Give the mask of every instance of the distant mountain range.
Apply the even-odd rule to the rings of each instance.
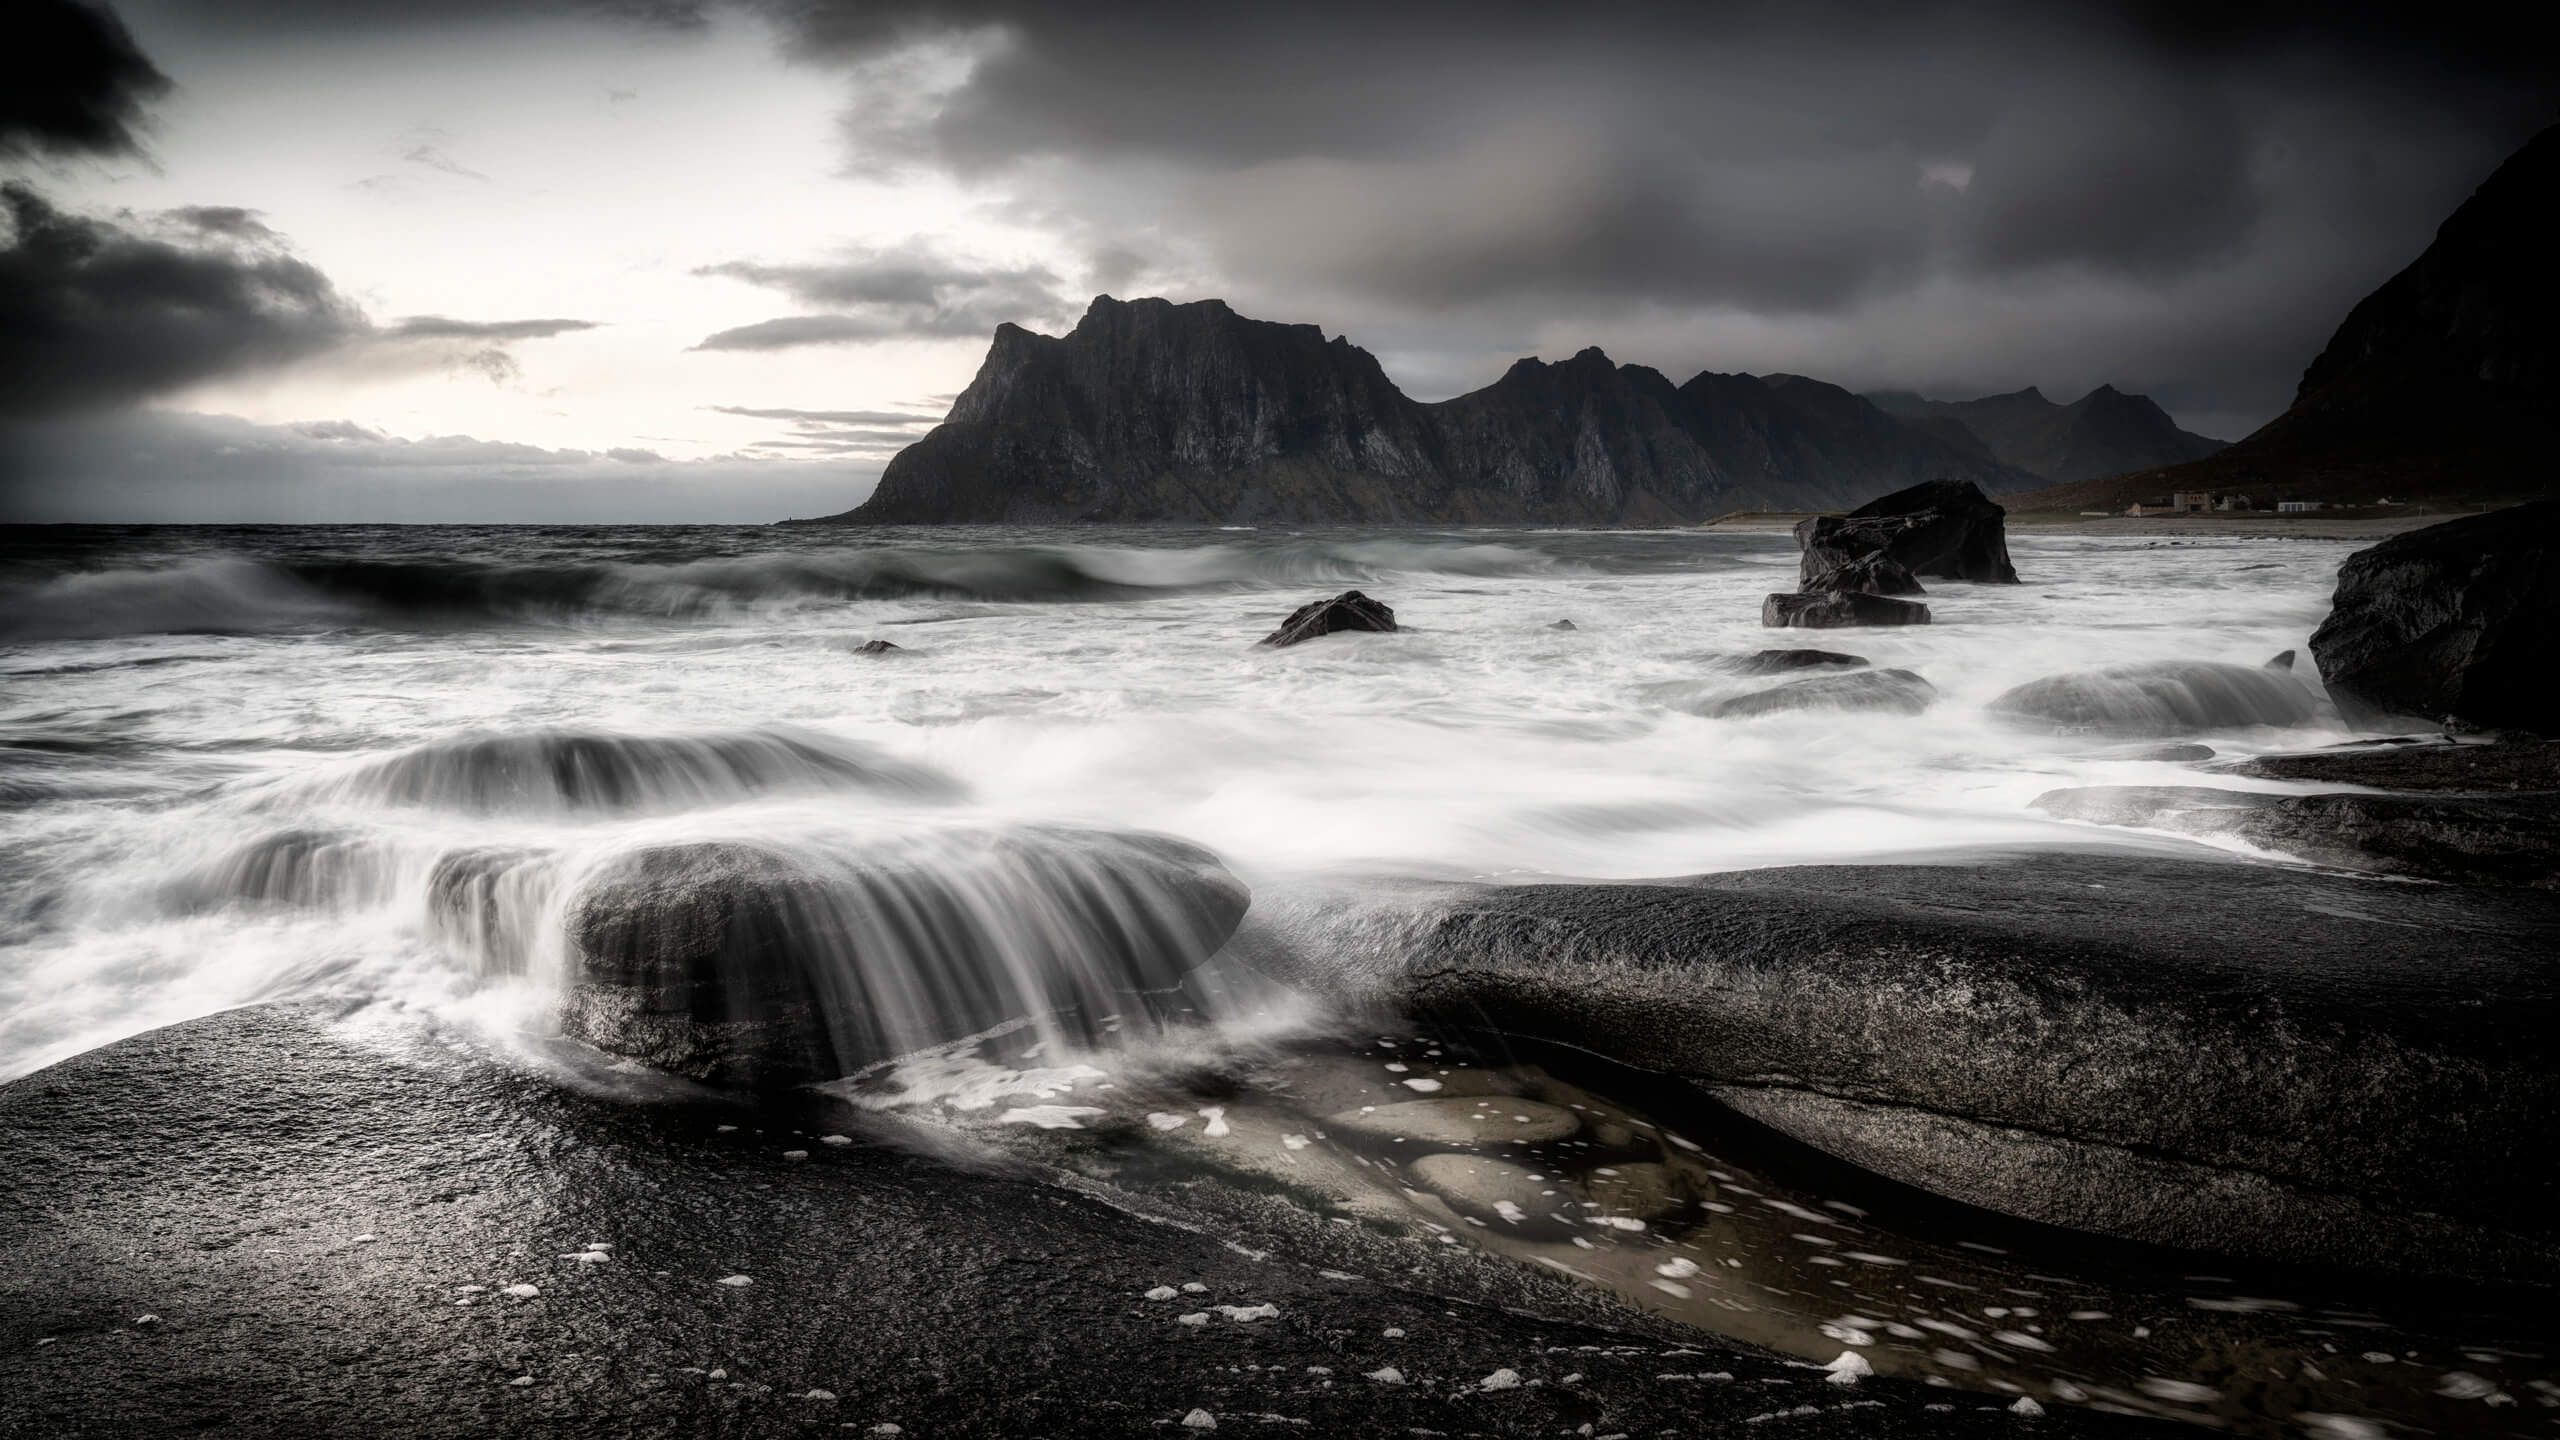
[[[2037,475],[2049,484],[2064,484],[2201,459],[2223,449],[2226,443],[2181,429],[2154,401],[2103,385],[2070,405],[2054,403],[2035,388],[1967,401],[1928,401],[1908,392],[1872,392],[1866,397],[1888,413],[1908,417],[1939,417],[1956,421],[1987,445],[2000,462]]]
[[[2528,141],[2447,219],[2423,255],[2356,305],[2303,377],[2288,411],[2228,449],[2189,463],[2037,491],[2008,502],[2012,509],[2110,509],[2177,490],[2246,493],[2260,505],[2285,498],[2355,504],[2386,498],[2468,505],[2505,503],[2560,494],[2560,263],[2560,125]]]
[[[1847,507],[1928,479],[1970,480],[1995,495],[2048,483],[2060,473],[2038,464],[2122,468],[2199,455],[2215,443],[2182,432],[2150,401],[2107,389],[2064,407],[2031,392],[1947,405],[1892,395],[1889,406],[1806,376],[1703,373],[1678,386],[1650,367],[1616,364],[1595,347],[1557,364],[1524,358],[1489,387],[1431,405],[1406,398],[1367,351],[1312,327],[1247,319],[1219,301],[1102,298],[1061,338],[1001,325],[979,372],[938,427],[892,459],[871,499],[826,523],[1154,522],[1663,524],[1702,520],[1738,510],[1802,511]]]

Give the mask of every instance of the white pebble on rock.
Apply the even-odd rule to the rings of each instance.
[[[525,1283],[517,1283],[503,1287],[501,1293],[513,1297],[523,1299],[535,1298],[541,1294],[537,1286]]]
[[[1195,1408],[1183,1417],[1181,1423],[1184,1427],[1201,1430],[1216,1429],[1218,1423],[1215,1417],[1208,1410]]]
[[[1167,1301],[1175,1298],[1180,1292],[1170,1285],[1160,1285],[1144,1292],[1144,1298],[1150,1301]]]
[[[743,1274],[735,1274],[720,1278],[716,1283],[725,1286],[736,1288],[746,1287],[753,1284],[752,1278]]]
[[[1485,1391],[1499,1391],[1520,1388],[1522,1381],[1520,1375],[1514,1370],[1506,1367],[1498,1369],[1479,1382],[1479,1388]]]
[[[1405,1383],[1405,1378],[1400,1370],[1392,1366],[1366,1373],[1365,1377],[1377,1383],[1388,1385],[1401,1385]]]

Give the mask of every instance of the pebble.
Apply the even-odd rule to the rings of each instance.
[[[715,1283],[730,1287],[746,1287],[753,1283],[752,1278],[743,1274],[734,1274],[720,1279]]]
[[[1486,1391],[1499,1391],[1519,1388],[1523,1382],[1520,1376],[1515,1370],[1506,1367],[1498,1369],[1479,1382],[1479,1389]]]
[[[1366,1373],[1365,1377],[1377,1383],[1388,1385],[1401,1385],[1405,1383],[1405,1379],[1401,1371],[1394,1367],[1384,1367],[1378,1370]]]
[[[1591,1197],[1608,1212],[1654,1221],[1670,1217],[1687,1203],[1689,1196],[1680,1174],[1668,1166],[1650,1162],[1621,1164],[1595,1173],[1583,1182]]]
[[[1276,1304],[1264,1303],[1251,1306],[1221,1305],[1213,1308],[1233,1322],[1243,1323],[1261,1319],[1277,1319],[1281,1313]]]
[[[535,1285],[524,1283],[518,1283],[503,1287],[500,1293],[516,1298],[525,1299],[538,1297],[541,1292]]]
[[[1462,1213],[1501,1220],[1513,1225],[1528,1223],[1553,1226],[1552,1214],[1572,1202],[1567,1195],[1545,1193],[1558,1190],[1526,1167],[1487,1156],[1456,1153],[1438,1153],[1421,1156],[1408,1167],[1410,1175]]]
[[[809,1158],[810,1152],[803,1149],[795,1149],[783,1152],[783,1158],[788,1161],[802,1161]]]
[[[829,1402],[836,1401],[839,1397],[833,1392],[822,1389],[813,1388],[805,1393],[801,1398],[813,1401]]]
[[[819,1137],[820,1143],[832,1147],[843,1147],[850,1146],[853,1142],[850,1137],[839,1134],[830,1134]]]
[[[1160,1302],[1170,1300],[1176,1297],[1180,1292],[1170,1285],[1160,1285],[1144,1292],[1144,1298],[1150,1301]]]
[[[1208,1288],[1203,1282],[1192,1281],[1194,1282],[1186,1282],[1181,1286],[1181,1290],[1188,1293],[1206,1293]]]
[[[1217,1428],[1218,1423],[1214,1415],[1204,1409],[1195,1408],[1183,1417],[1180,1423],[1187,1428],[1205,1430]]]
[[[2031,1418],[2039,1417],[2045,1414],[2044,1407],[2031,1397],[2021,1396],[2008,1408],[2012,1413],[2022,1417]]]
[[[1188,1326],[1205,1326],[1210,1318],[1209,1312],[1203,1311],[1189,1313],[1177,1316],[1177,1323]]]
[[[1406,1139],[1429,1145],[1503,1145],[1542,1144],[1569,1138],[1581,1127],[1578,1119],[1565,1108],[1540,1102],[1513,1099],[1498,1107],[1480,1107],[1463,1096],[1390,1103],[1336,1114],[1326,1121],[1327,1129],[1370,1140]]]
[[[530,1387],[536,1383],[535,1377],[528,1375],[523,1375],[511,1380],[509,1384],[515,1387]]]

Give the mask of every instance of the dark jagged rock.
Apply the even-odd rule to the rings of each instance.
[[[1794,532],[1802,551],[1800,563],[1804,589],[1828,588],[1826,579],[1874,557],[1889,561],[1910,575],[1998,583],[2018,583],[2005,546],[2005,511],[1970,481],[1935,480],[1886,495],[1844,516],[1815,516],[1798,523]]]
[[[2013,688],[1990,701],[1989,710],[2015,723],[2060,732],[2084,732],[2128,736],[2163,736],[2255,726],[2287,726],[2305,723],[2313,715],[2313,695],[2303,683],[2282,671],[2212,662],[2169,661],[2130,664],[2044,677]]]
[[[1927,475],[1959,475],[1998,490],[2033,483],[2034,477],[2002,465],[1968,435],[1888,415],[1848,392],[1797,377],[1701,376],[1681,388],[1647,367],[1616,365],[1594,348],[1556,365],[1524,359],[1490,387],[1430,406],[1405,398],[1367,352],[1309,326],[1248,320],[1214,299],[1184,305],[1101,296],[1064,338],[1000,326],[980,371],[938,428],[891,460],[870,500],[831,521],[874,523],[1146,521],[1430,523],[1532,520],[1648,524],[1707,519],[1737,509],[1794,509],[1845,504]]]
[[[1887,555],[1876,553],[1859,557],[1806,576],[1802,583],[1807,592],[1844,592],[1896,596],[1923,595],[1926,590],[1906,566]]]
[[[2264,850],[2343,868],[2452,883],[2560,888],[2560,795],[2487,796],[2326,794],[2283,795],[2199,787],[2090,787],[2049,791],[2032,802],[2033,808],[2063,819],[2238,839]]]
[[[1722,700],[1704,711],[1711,718],[1739,718],[1803,710],[1870,711],[1914,715],[1924,712],[1937,699],[1938,691],[1918,674],[1901,668],[1812,677]]]
[[[1719,662],[1721,668],[1743,675],[1762,675],[1788,673],[1807,669],[1860,668],[1871,664],[1865,657],[1810,648],[1763,649],[1748,656],[1738,656]]]
[[[588,880],[571,901],[566,923],[575,976],[563,1005],[563,1030],[573,1038],[685,1077],[737,1088],[767,1088],[829,1077],[1018,1018],[1060,1013],[1064,1025],[1089,1027],[1125,1009],[1144,1009],[1226,941],[1249,905],[1249,893],[1205,850],[1166,837],[1031,829],[993,836],[936,837],[928,844],[848,857],[788,854],[765,846],[724,841],[665,845],[628,854]]]
[[[1556,620],[1545,628],[1555,631],[1574,631],[1579,628],[1570,618]]]
[[[2226,448],[2224,442],[2182,430],[2153,400],[2102,385],[2070,405],[2056,404],[2032,386],[2014,393],[1953,402],[1930,401],[1907,393],[1887,392],[1868,396],[1884,410],[1905,417],[1940,417],[1960,424],[1979,438],[2001,462],[2039,475],[2046,484],[2069,484],[2140,470],[2150,470],[2203,458]]]
[[[2369,721],[2407,715],[2472,728],[2505,728],[2560,736],[2560,525],[2560,500],[2547,500],[2405,533],[2354,554],[2341,566],[2332,612],[2309,642],[2331,694],[2351,719]]]
[[[882,656],[904,652],[904,647],[884,639],[873,639],[855,647],[853,653],[861,655]]]
[[[1308,603],[1290,614],[1275,631],[1258,643],[1266,646],[1284,647],[1342,631],[1392,633],[1398,629],[1392,609],[1354,589],[1332,598]]]
[[[1772,868],[1651,886],[1414,887],[1400,892],[1311,897],[1264,923],[1289,928],[1291,949],[1256,961],[1301,986],[1562,1044],[1700,1084],[1745,1114],[1872,1171],[1975,1205],[2084,1231],[2235,1255],[2560,1286],[2560,1051],[2548,1039],[2560,1021],[2560,893],[2432,887],[2276,866],[2053,852],[2013,862]]]
[[[1763,627],[1837,628],[1859,626],[1928,624],[1931,618],[1928,606],[1910,601],[1856,592],[1830,593],[1773,593],[1764,600]]]

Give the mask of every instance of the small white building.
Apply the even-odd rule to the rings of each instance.
[[[2325,507],[2325,502],[2315,501],[2278,501],[2276,508],[2279,513],[2306,513],[2320,510]]]

